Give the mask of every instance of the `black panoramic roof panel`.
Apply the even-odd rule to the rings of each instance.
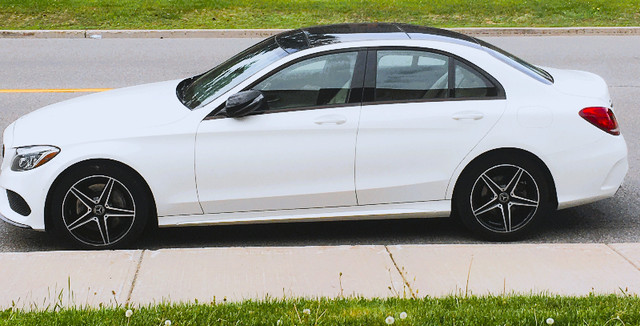
[[[324,26],[313,27],[302,29],[307,33],[311,47],[335,43],[372,40],[408,39],[407,34],[393,24],[385,23],[371,23],[369,24],[343,24]]]
[[[371,40],[409,39],[408,35],[394,24],[386,23],[365,23],[361,24],[341,24],[311,27],[285,32],[276,36],[277,43],[286,51],[290,53],[296,52],[307,48],[336,43]]]
[[[396,24],[390,23],[354,23],[350,24],[340,24],[316,26],[304,28],[301,28],[311,34],[335,34],[337,35],[344,34],[379,33],[397,33],[402,31]]]
[[[303,29],[307,34],[309,38],[309,42],[311,47],[335,43],[371,40],[408,39],[407,34],[393,24],[385,23],[369,23],[367,24],[342,24],[323,26],[312,27]]]
[[[397,40],[420,39],[447,39],[455,42],[464,41],[478,44],[475,38],[466,35],[447,30],[429,27],[405,24],[391,23],[361,23],[357,24],[341,24],[309,27],[285,32],[275,36],[275,40],[281,48],[289,53],[293,53],[302,50],[313,47],[330,44],[358,41],[375,40]]]
[[[302,30],[298,29],[281,33],[275,36],[275,40],[278,45],[284,50],[289,53],[293,53],[310,47],[306,34]]]
[[[411,39],[430,39],[434,37],[432,36],[437,36],[461,40],[469,42],[476,43],[476,39],[467,35],[448,30],[431,27],[422,26],[406,24],[396,24],[397,27],[401,29],[408,34]]]

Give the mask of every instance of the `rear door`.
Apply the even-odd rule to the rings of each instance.
[[[446,53],[421,49],[392,48],[372,50],[368,52],[364,102],[362,109],[356,147],[356,190],[359,205],[424,201],[444,199],[449,181],[456,167],[471,150],[488,132],[502,114],[506,106],[504,90],[496,80],[474,65]]]

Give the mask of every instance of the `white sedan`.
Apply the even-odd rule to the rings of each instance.
[[[177,226],[260,222],[457,216],[480,237],[495,240],[511,240],[520,236],[551,212],[613,196],[628,170],[626,143],[619,130],[605,81],[592,73],[536,67],[483,41],[446,30],[401,24],[345,24],[298,29],[273,36],[247,49],[206,73],[186,79],[131,87],[72,99],[29,113],[8,126],[3,135],[3,161],[0,179],[0,214],[5,221],[18,226],[57,232],[83,248],[118,248],[140,236],[147,226]]]

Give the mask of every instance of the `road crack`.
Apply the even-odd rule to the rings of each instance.
[[[131,286],[129,290],[125,304],[125,306],[129,306],[133,291],[135,287],[138,276],[143,259],[146,250],[142,250],[142,251],[138,260],[135,273],[132,282]]]

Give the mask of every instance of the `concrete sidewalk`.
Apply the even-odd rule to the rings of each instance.
[[[619,293],[640,294],[640,243],[624,244],[500,244],[478,245],[430,245],[222,248],[104,251],[83,251],[12,253],[0,253],[0,308],[51,309],[57,304],[68,306],[91,306],[124,304],[139,305],[163,302],[202,302],[291,297],[406,297],[442,296],[454,294],[494,295],[518,293],[578,295]]]

